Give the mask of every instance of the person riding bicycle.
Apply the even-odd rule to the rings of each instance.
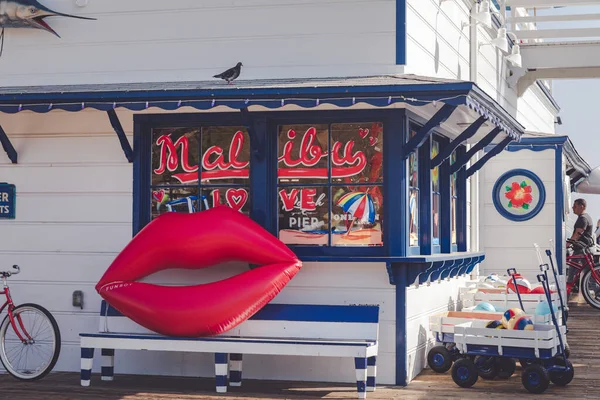
[[[570,239],[579,243],[571,243],[574,254],[584,254],[586,248],[593,251],[595,247],[595,242],[593,234],[593,219],[585,212],[587,205],[585,199],[579,198],[574,201],[572,208],[574,214],[578,215],[578,218],[574,225],[573,233]],[[573,268],[568,268],[567,282],[571,282],[576,272]]]

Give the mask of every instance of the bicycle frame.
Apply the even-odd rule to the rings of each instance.
[[[0,315],[7,307],[7,311],[11,325],[19,338],[23,343],[32,343],[33,339],[26,330],[24,326],[20,315],[17,315],[16,321],[17,320],[22,331],[26,337],[26,339],[17,328],[13,311],[15,307],[12,298],[10,294],[10,290],[8,286],[7,281],[5,277],[3,277],[3,289],[0,293],[0,295],[4,294],[6,296],[6,300],[0,309]]]
[[[584,254],[571,255],[566,257],[566,264],[570,267],[575,268],[577,271],[573,278],[573,282],[567,282],[568,291],[570,294],[570,289],[574,286],[579,279],[581,273],[586,267],[590,269],[593,277],[597,284],[600,285],[600,275],[595,271],[595,267],[593,255],[589,252],[585,250]],[[579,260],[585,261],[580,264]]]

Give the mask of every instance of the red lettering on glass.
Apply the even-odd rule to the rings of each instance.
[[[212,201],[213,207],[215,207],[221,204],[220,199],[220,191],[217,189],[211,192]]]
[[[228,189],[226,192],[226,199],[229,206],[230,207],[237,211],[241,211],[248,199],[248,192],[244,189]]]
[[[294,160],[292,157],[293,139],[297,136],[296,131],[290,129],[287,135],[289,139],[284,146],[284,154],[278,159],[283,162],[287,167],[294,167],[298,165],[302,165],[307,167],[311,167],[317,164],[322,158],[328,156],[319,145],[314,144],[317,134],[316,128],[310,127],[303,136],[301,141],[300,148],[298,152],[298,159]]]
[[[167,169],[171,172],[175,171],[179,165],[179,161],[177,157],[177,147],[181,145],[181,162],[183,170],[188,173],[192,173],[198,171],[198,166],[190,166],[188,160],[188,154],[189,142],[186,136],[180,137],[174,144],[171,138],[171,134],[163,135],[158,138],[156,144],[161,147],[160,154],[160,163],[158,168],[154,170],[154,173],[158,175],[163,174]]]
[[[316,210],[316,206],[314,198],[315,198],[316,194],[316,189],[303,189],[301,193],[301,209],[303,210],[312,211]]]
[[[281,190],[279,191],[279,195],[283,203],[283,207],[285,211],[291,211],[294,209],[294,205],[298,196],[298,189],[294,189],[288,194],[285,190]]]
[[[244,136],[242,132],[238,131],[234,135],[230,144],[229,151],[229,162],[226,161],[223,155],[224,151],[220,146],[212,146],[206,150],[202,158],[202,165],[204,170],[210,171],[217,168],[223,171],[227,170],[231,168],[236,169],[243,169],[248,167],[249,162],[242,162],[237,160],[241,153],[244,145]],[[211,156],[217,155],[215,160],[211,162]]]

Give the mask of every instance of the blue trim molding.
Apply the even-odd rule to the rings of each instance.
[[[406,0],[396,0],[396,65],[405,65],[407,61],[407,33],[406,29],[407,9],[407,4]]]
[[[529,220],[535,217],[544,207],[546,194],[545,188],[543,183],[537,175],[531,171],[523,169],[513,169],[500,176],[493,187],[492,196],[493,203],[497,211],[504,217],[509,220],[517,222],[521,222]],[[529,210],[529,203],[525,202],[522,206],[520,205],[513,209],[525,209],[526,213],[513,213],[508,210],[513,207],[512,198],[506,207],[504,203],[506,200],[505,194],[513,191],[510,180],[518,176],[523,176],[530,179],[533,185],[528,184],[524,181],[520,182],[516,182],[519,186],[519,190],[523,190],[533,196],[534,201],[537,193],[537,202],[534,207]],[[529,192],[526,191],[527,187],[531,188]]]

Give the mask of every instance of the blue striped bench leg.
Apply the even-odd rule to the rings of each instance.
[[[229,386],[236,387],[242,387],[242,361],[243,357],[242,354],[230,354],[229,365]]]
[[[374,392],[376,389],[376,356],[372,356],[367,359],[367,391],[370,392]]]
[[[81,386],[87,387],[90,386],[94,354],[94,348],[81,348]]]
[[[226,393],[227,391],[228,362],[228,353],[215,353],[215,367],[216,389],[216,393]]]
[[[102,349],[101,352],[102,357],[101,378],[102,381],[113,381],[114,377],[114,359],[115,349]]]
[[[366,392],[367,370],[367,358],[363,358],[357,357],[355,359],[356,379],[357,387],[358,399],[366,399]]]

